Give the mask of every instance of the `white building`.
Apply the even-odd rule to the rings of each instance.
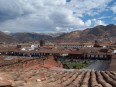
[[[93,44],[91,43],[58,43],[57,46],[57,48],[64,48],[71,49],[74,48],[72,49],[76,48],[80,48],[89,47],[93,47]]]
[[[30,45],[31,46],[21,48],[22,51],[29,51],[34,50],[34,49],[39,47],[39,45],[37,44],[34,44]]]

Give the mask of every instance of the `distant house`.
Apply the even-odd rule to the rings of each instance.
[[[116,50],[115,49],[112,53],[116,54]]]
[[[58,43],[57,46],[57,48],[61,48],[74,49],[78,49],[88,47],[93,47],[93,44],[91,43]]]
[[[116,44],[112,44],[108,46],[106,47],[108,48],[116,48]]]
[[[17,48],[20,48],[31,47],[31,44],[19,44],[18,43]]]
[[[116,48],[116,44],[106,43],[104,43],[100,45],[104,48]]]
[[[25,50],[29,50],[27,51],[33,50],[34,50],[34,49],[39,47],[39,44],[20,44],[16,46],[18,47],[16,48],[18,48],[24,51]]]

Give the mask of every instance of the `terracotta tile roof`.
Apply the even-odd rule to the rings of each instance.
[[[13,78],[13,79],[8,78],[6,79],[10,79],[11,83],[15,85],[13,86],[21,87],[19,86],[24,87],[116,87],[116,74],[115,72],[105,71],[90,71],[78,70],[68,71],[68,70],[66,71],[62,69],[63,70],[54,70],[42,68],[40,69],[36,69],[28,70],[18,71],[17,75],[16,72],[16,71],[11,72],[7,72],[7,75],[11,76],[12,74]]]
[[[98,48],[83,48],[79,50],[69,49],[43,49],[28,51],[22,51],[18,49],[4,49],[0,50],[0,52],[8,52],[6,51],[11,52],[19,52],[32,53],[61,53],[68,54],[66,53],[73,54],[77,54],[90,53],[97,53],[95,54],[100,53],[98,54],[107,53],[99,50],[104,50],[106,49]],[[106,50],[108,50],[107,48]]]

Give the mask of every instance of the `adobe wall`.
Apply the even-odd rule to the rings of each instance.
[[[47,56],[49,57],[37,58],[29,58],[23,59],[25,58],[19,59],[21,60],[18,59],[14,61],[14,60],[7,62],[2,63],[0,66],[0,68],[9,69],[20,69],[31,68],[32,66],[32,68],[36,67],[37,68],[44,67],[48,68],[57,67],[62,67],[62,64],[60,64],[56,61],[55,61],[53,56]]]

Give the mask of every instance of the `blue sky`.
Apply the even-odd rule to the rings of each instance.
[[[116,24],[116,0],[0,0],[0,31],[7,32],[32,32],[41,33],[60,32],[68,32],[78,30],[82,30],[87,28],[92,27],[99,25],[105,25],[103,26],[110,24]]]

